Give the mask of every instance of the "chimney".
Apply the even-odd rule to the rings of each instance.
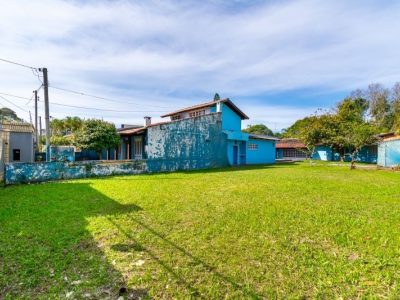
[[[147,116],[145,116],[144,119],[145,120],[144,125],[146,127],[150,125],[151,125],[151,117]]]

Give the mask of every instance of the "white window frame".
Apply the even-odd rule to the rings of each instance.
[[[249,151],[258,151],[258,144],[253,143],[249,143],[247,148],[248,148]]]

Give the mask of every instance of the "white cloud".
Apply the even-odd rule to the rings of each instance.
[[[227,9],[222,2],[166,2],[92,1],[86,2],[56,1],[2,0],[0,14],[0,57],[12,59],[31,65],[48,67],[50,80],[52,84],[111,98],[124,99],[141,104],[140,106],[112,103],[51,90],[51,100],[75,105],[122,110],[157,110],[153,106],[166,106],[172,109],[198,102],[218,91],[233,99],[255,120],[276,125],[279,129],[288,125],[296,119],[313,112],[316,107],[300,103],[294,98],[292,103],[273,103],[265,96],[256,101],[245,101],[248,97],[298,89],[322,90],[326,92],[344,92],[378,81],[389,85],[399,80],[400,64],[398,57],[400,42],[397,38],[400,34],[399,4],[395,2],[339,1],[320,1],[312,0],[273,2],[248,6],[241,4],[237,10]],[[38,83],[29,71],[0,63],[0,91],[29,96]],[[73,110],[52,106],[52,114],[59,117],[68,114],[102,115],[115,123],[139,123],[143,114],[161,115],[161,113],[104,113],[87,110]],[[330,101],[320,100],[319,107],[333,105]],[[15,100],[20,106],[26,103]]]

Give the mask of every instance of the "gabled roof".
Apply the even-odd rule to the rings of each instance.
[[[270,140],[280,141],[278,140],[280,139],[272,136],[271,136],[255,134],[249,134],[249,138],[252,139]]]
[[[306,148],[305,144],[298,139],[294,138],[284,138],[286,139],[281,139],[278,143],[277,141],[276,147],[277,149],[288,148]]]
[[[212,106],[218,103],[224,103],[229,107],[237,114],[242,118],[240,119],[249,119],[249,117],[242,111],[228,98],[216,101],[211,101],[204,103],[192,106],[175,111],[161,116],[162,118],[170,116],[189,111],[203,108],[207,107]]]

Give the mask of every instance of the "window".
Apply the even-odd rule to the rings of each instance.
[[[20,154],[20,149],[13,149],[13,161],[20,161],[20,156],[21,152]]]
[[[254,151],[258,150],[258,144],[248,144],[248,150],[250,150]]]
[[[196,117],[200,116],[205,115],[205,110],[199,110],[197,111],[189,112],[189,117]]]
[[[135,138],[134,141],[134,149],[135,159],[142,159],[142,140],[140,136],[139,138]]]
[[[298,149],[294,148],[286,148],[288,149],[283,149],[283,157],[286,158],[307,158],[307,155],[305,151],[302,151]]]
[[[180,119],[180,115],[179,114],[171,116],[171,120],[174,121],[175,120],[179,120]]]

